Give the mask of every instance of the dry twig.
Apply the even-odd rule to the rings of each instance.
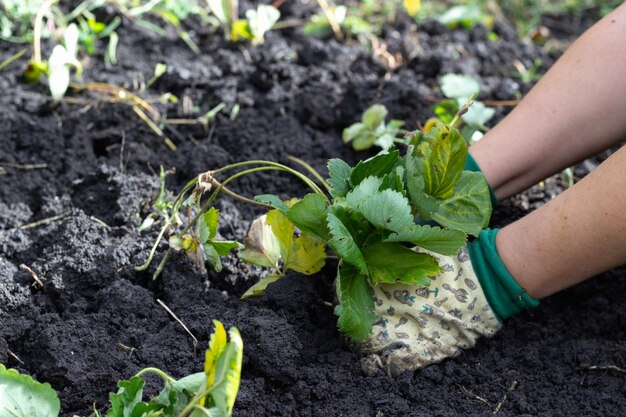
[[[199,343],[197,339],[191,332],[188,328],[176,315],[166,304],[159,299],[157,299],[157,302],[175,319],[188,334],[192,339],[193,340],[194,352],[197,348]]]

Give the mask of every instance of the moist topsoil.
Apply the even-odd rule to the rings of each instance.
[[[530,65],[539,56],[547,65],[553,60],[537,48],[520,43],[507,24],[496,24],[497,41],[488,41],[485,28],[451,31],[431,22],[417,28],[402,16],[382,33],[390,53],[403,60],[400,68],[390,71],[384,60],[357,43],[305,37],[295,28],[267,34],[266,44],[256,47],[227,43],[198,26],[192,34],[203,51],[196,57],[175,35],[164,39],[124,21],[116,66],[106,70],[99,55],[91,58],[83,81],[103,81],[133,89],[151,77],[155,63],[167,62],[168,72],[143,94],[150,98],[169,91],[180,98],[179,104],[158,107],[171,118],[196,116],[223,102],[228,106],[209,127],[181,125],[164,131],[179,147],[174,153],[125,104],[106,103],[94,95],[71,93],[75,102],[52,103],[45,84],[25,85],[20,78],[24,60],[0,72],[0,161],[18,164],[45,164],[45,168],[25,169],[4,165],[0,186],[0,362],[51,384],[60,394],[63,416],[88,415],[94,405],[102,410],[118,379],[127,379],[144,367],[159,367],[176,378],[201,370],[213,318],[240,329],[245,343],[241,388],[234,416],[457,416],[502,415],[563,416],[626,415],[626,339],[625,268],[614,270],[543,301],[539,308],[512,317],[498,334],[456,357],[394,379],[383,373],[368,377],[360,369],[360,354],[338,333],[332,307],[334,262],[314,277],[291,274],[269,287],[262,297],[245,301],[238,297],[261,276],[261,271],[229,256],[221,273],[199,274],[182,255],[174,255],[157,281],[150,278],[155,266],[140,274],[133,267],[144,262],[158,228],[139,234],[137,228],[158,192],[158,166],[176,170],[166,182],[172,193],[200,172],[250,158],[287,162],[288,154],[302,158],[325,175],[327,158],[338,157],[352,163],[373,153],[357,153],[340,140],[342,129],[357,120],[364,109],[374,103],[386,104],[391,117],[404,120],[411,129],[428,119],[433,97],[440,97],[437,78],[448,72],[465,73],[480,78],[483,100],[510,100],[529,89],[511,76],[514,58]],[[503,226],[555,196],[563,187],[557,177],[521,196],[502,203],[494,212],[493,226]],[[301,196],[307,191],[292,177],[260,173],[232,184],[242,194],[276,193],[283,197]],[[224,237],[242,239],[257,210],[224,198],[218,204],[223,216],[220,231]],[[283,18],[302,18],[312,10],[286,2],[282,8]],[[164,302],[200,341],[198,347],[176,321],[156,301]],[[3,43],[0,49],[1,60],[18,51],[20,46]],[[27,264],[41,279],[45,288],[34,286],[31,274],[19,267]],[[148,377],[148,394],[160,389],[160,380]],[[201,110],[189,116],[183,104],[191,102]],[[576,170],[580,176],[598,161],[591,161]],[[241,109],[232,121],[230,110],[236,103]],[[45,219],[53,220],[28,228],[19,227]],[[497,120],[510,109],[498,106]],[[163,243],[157,252],[158,261],[166,247]]]

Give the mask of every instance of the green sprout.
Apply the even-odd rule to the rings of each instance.
[[[385,106],[379,104],[375,104],[368,108],[363,114],[360,122],[354,124],[344,129],[342,137],[344,142],[351,142],[354,150],[365,150],[370,148],[374,145],[381,147],[384,151],[393,146],[395,141],[402,141],[395,138],[401,133],[401,128],[404,123],[400,120],[391,119],[388,123],[384,122],[388,112]]]

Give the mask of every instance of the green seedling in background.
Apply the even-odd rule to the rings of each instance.
[[[103,414],[94,409],[90,417],[100,417],[104,415],[108,417],[146,417],[151,416],[174,417],[200,417],[204,416],[231,417],[240,385],[243,354],[243,343],[239,330],[232,326],[227,333],[221,322],[214,320],[215,329],[211,336],[205,355],[204,368],[203,372],[192,374],[176,380],[158,368],[145,368],[129,380],[118,381],[118,392],[109,394],[110,408]],[[41,384],[30,377],[0,364],[0,417],[58,417],[60,412],[60,402],[57,394],[48,383]],[[143,392],[145,384],[144,374],[155,374],[164,380],[164,388],[147,402],[143,402]]]
[[[232,40],[236,41],[241,38],[250,40],[253,45],[257,45],[263,43],[265,34],[277,23],[280,18],[280,11],[273,6],[269,5],[259,4],[256,9],[251,9],[246,11],[246,20],[239,19],[234,22],[231,33]]]
[[[480,87],[477,81],[467,75],[447,74],[440,79],[440,87],[443,95],[449,99],[433,106],[433,112],[439,119],[445,123],[450,123],[462,107],[472,96],[476,96],[480,92]],[[481,137],[483,132],[487,130],[486,123],[495,115],[495,109],[487,106],[483,103],[479,101],[472,100],[472,104],[461,117],[461,119],[464,125],[461,129],[461,134],[469,144],[475,140],[477,136]]]
[[[486,14],[484,10],[477,4],[471,4],[457,5],[448,9],[442,14],[437,19],[441,24],[453,29],[459,27],[470,29],[479,23],[490,29],[493,27],[494,20],[493,16]]]
[[[365,150],[370,148],[374,145],[378,146],[385,150],[393,146],[397,136],[401,133],[401,128],[404,124],[402,121],[393,119],[386,123],[385,120],[388,112],[385,106],[379,104],[375,104],[367,109],[362,116],[361,122],[356,123],[344,129],[342,137],[344,142],[351,142],[354,150]]]
[[[302,28],[304,34],[307,35],[321,37],[327,37],[332,35],[334,31],[329,16],[330,15],[332,20],[346,33],[346,37],[358,36],[362,35],[369,36],[374,33],[374,28],[365,20],[357,15],[349,14],[348,8],[344,6],[330,6],[325,12],[321,12],[312,16],[308,22]]]
[[[206,0],[207,7],[212,16],[217,21],[215,25],[223,28],[224,36],[228,39],[232,39],[232,33],[234,24],[238,17],[238,0]]]
[[[54,47],[48,61],[42,61],[41,57],[40,46],[34,48],[35,52],[24,74],[24,78],[29,82],[35,82],[43,75],[48,75],[48,82],[51,94],[54,99],[59,100],[64,96],[66,91],[69,86],[71,77],[71,67],[75,68],[78,77],[82,71],[82,66],[77,57],[79,32],[78,27],[74,24],[70,24],[65,30],[63,38],[63,45],[58,44]],[[35,42],[39,43],[40,39],[35,35]]]

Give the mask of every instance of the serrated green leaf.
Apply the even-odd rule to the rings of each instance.
[[[269,194],[265,194],[261,195],[254,196],[254,200],[267,204],[273,207],[282,212],[286,212],[289,208],[281,198],[275,195]]]
[[[414,153],[417,170],[424,181],[424,192],[438,199],[445,199],[452,195],[454,186],[459,179],[464,168],[467,154],[467,145],[457,129],[450,128],[442,123],[438,123],[429,131],[428,140],[421,142],[415,149]]]
[[[344,264],[339,267],[336,283],[336,292],[339,303],[335,308],[335,313],[338,317],[338,326],[340,330],[354,340],[364,340],[370,333],[375,316],[374,311],[374,305],[372,291],[368,283],[367,276],[360,273],[358,269],[349,264]]]
[[[367,109],[363,114],[362,119],[363,124],[371,130],[375,130],[380,124],[384,122],[385,117],[387,116],[388,112],[385,106],[378,104],[374,104]]]
[[[346,203],[350,206],[356,208],[360,203],[368,198],[379,190],[381,186],[383,180],[380,178],[371,176],[366,178],[362,181],[351,191],[346,195]]]
[[[305,195],[303,199],[294,204],[286,213],[287,218],[297,227],[304,232],[317,237],[325,241],[329,240],[329,233],[326,223],[326,219],[328,204],[327,198],[317,193]]]
[[[414,225],[404,230],[389,235],[383,242],[408,242],[425,249],[444,255],[451,256],[457,254],[458,250],[467,242],[467,235],[463,232],[457,230],[443,229],[437,226],[433,227],[426,225]]]
[[[380,153],[375,156],[359,162],[352,170],[350,177],[350,183],[355,187],[366,178],[371,176],[378,177],[382,177],[386,174],[389,174],[395,167],[399,159],[399,151],[396,149],[386,153]]]
[[[60,409],[60,402],[56,393],[49,384],[38,382],[28,375],[21,374],[17,371],[13,369],[8,369],[2,364],[0,364],[0,417],[55,417],[59,415]]]
[[[405,169],[401,166],[397,166],[395,170],[391,173],[386,175],[382,178],[382,182],[379,188],[379,192],[385,189],[389,189],[400,192],[402,195],[406,196],[406,192],[404,184],[404,175]]]
[[[470,76],[450,73],[443,76],[440,81],[440,86],[443,93],[447,98],[456,99],[462,99],[463,103],[471,96],[478,93],[480,90],[480,86],[477,81]]]
[[[440,267],[432,256],[424,253],[418,253],[407,248],[398,243],[375,243],[367,246],[362,249],[363,255],[367,264],[370,279],[373,284],[401,282],[419,285],[429,285],[430,281],[427,277],[436,275],[440,271]]]
[[[330,232],[331,238],[328,243],[333,250],[343,261],[356,267],[361,274],[366,275],[368,272],[365,260],[351,233],[342,222],[334,213],[330,212],[327,217],[327,221]]]
[[[382,191],[378,191],[361,201],[358,205],[358,211],[371,223],[379,230],[388,230],[398,232],[409,228],[414,224],[408,199],[399,192],[387,189]]]
[[[262,278],[244,293],[241,298],[244,299],[261,296],[266,289],[268,285],[280,279],[282,277],[278,274],[274,273]]]
[[[459,230],[477,237],[483,227],[487,226],[490,218],[492,209],[487,182],[482,174],[478,172],[463,171],[460,179],[455,186],[454,195],[446,200],[442,201],[436,213],[431,218],[440,224],[451,229]]]
[[[144,381],[141,377],[134,377],[129,380],[119,381],[117,384],[119,388],[117,393],[110,393],[109,398],[111,406],[105,417],[128,417],[141,416],[142,413],[147,410],[148,405],[142,401]],[[139,412],[141,412],[141,414],[135,414]]]
[[[350,179],[352,168],[347,163],[342,160],[337,158],[329,159],[327,165],[329,174],[329,178],[327,181],[331,188],[329,192],[332,197],[335,198],[343,197],[351,190]]]

